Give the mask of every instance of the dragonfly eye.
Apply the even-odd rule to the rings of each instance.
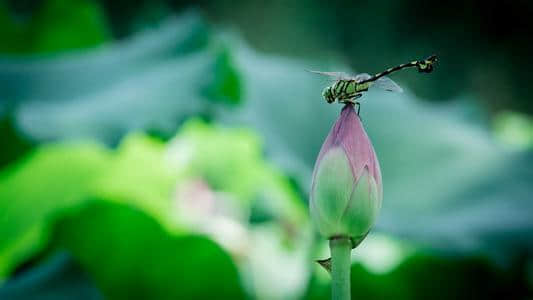
[[[323,91],[322,96],[323,94],[324,99],[329,103],[331,103],[335,101],[335,99],[331,91],[331,87],[326,87]]]

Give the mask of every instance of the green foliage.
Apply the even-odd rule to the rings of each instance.
[[[32,21],[29,27],[30,47],[32,53],[48,53],[68,50],[83,49],[99,45],[110,39],[104,15],[100,7],[94,1],[80,0],[47,0]]]
[[[260,139],[253,131],[242,128],[226,128],[219,126],[211,126],[204,122],[197,120],[191,120],[184,124],[179,133],[170,143],[170,154],[174,156],[175,167],[182,178],[202,178],[214,190],[227,193],[236,199],[241,207],[248,211],[254,206],[252,218],[261,215],[284,220],[289,223],[300,224],[306,220],[306,214],[303,204],[282,173],[270,164],[264,161]]]
[[[181,121],[192,115],[209,115],[213,103],[234,104],[240,102],[242,90],[240,75],[226,48],[212,50],[208,46],[211,38],[208,29],[196,13],[185,13],[181,18],[167,20],[158,31],[142,34],[138,37],[92,53],[71,55],[67,58],[57,57],[44,60],[24,60],[0,62],[0,78],[7,79],[0,82],[0,87],[5,88],[7,96],[16,103],[17,124],[32,138],[38,140],[71,137],[96,137],[115,145],[124,134],[133,129],[149,130],[164,138],[172,137]],[[57,89],[57,82],[62,82],[62,88]],[[73,114],[79,114],[81,118],[73,118]],[[65,114],[59,111],[71,111]]]
[[[447,256],[440,257],[420,252],[412,255],[392,271],[382,274],[374,274],[359,264],[353,264],[351,270],[351,283],[352,299],[408,299],[412,300],[423,299],[522,299],[528,292],[527,284],[520,280],[516,280],[514,271],[500,269],[486,260],[477,257],[465,258],[459,258]],[[330,294],[329,283],[316,276],[311,281],[305,299],[328,299]],[[323,269],[318,272],[325,272]]]
[[[215,130],[206,123],[197,120],[186,123],[174,141],[177,154],[183,153],[189,156],[177,162],[184,175],[182,176],[204,178],[212,188],[232,194],[241,202],[246,203],[253,199],[258,187],[257,180],[264,168],[261,155],[261,149],[258,137],[249,130],[243,129],[232,130],[228,129]]]
[[[43,299],[66,300],[72,299],[85,300],[99,300],[103,299],[101,294],[78,264],[68,255],[64,253],[59,253],[36,267],[22,272],[4,284],[0,289],[0,299],[13,299],[22,300]]]
[[[495,131],[500,140],[515,148],[522,149],[531,149],[533,146],[533,119],[522,114],[506,112],[498,115],[494,122]]]
[[[96,196],[118,202],[126,202],[139,208],[163,220],[167,217],[175,187],[177,176],[166,164],[164,157],[165,145],[159,141],[141,134],[132,134],[125,138],[113,155],[113,159],[109,162],[105,171],[94,181],[93,190]]]
[[[81,144],[77,145],[51,145],[40,148],[16,164],[4,169],[0,175],[0,237],[0,277],[5,277],[19,264],[28,259],[46,245],[49,221],[66,209],[77,205],[85,201],[90,191],[91,184],[102,172],[109,160],[109,153],[95,144]]]
[[[3,171],[0,177],[0,207],[2,224],[0,228],[3,238],[0,243],[0,276],[6,276],[15,267],[32,256],[47,244],[49,224],[59,217],[68,209],[74,208],[92,197],[98,196],[120,202],[127,202],[135,205],[154,215],[161,215],[168,208],[175,179],[165,167],[162,158],[163,145],[144,136],[131,136],[123,144],[116,153],[111,153],[99,146],[92,144],[64,144],[52,145],[41,148],[25,159]]]
[[[213,65],[212,78],[206,87],[205,90],[206,95],[215,101],[219,101],[231,104],[237,104],[241,101],[243,84],[238,70],[235,65],[235,61],[229,48],[220,44]]]
[[[0,37],[4,42],[0,44],[0,52],[16,54],[25,53],[49,53],[88,48],[100,45],[110,39],[104,14],[96,2],[83,0],[46,0],[36,14],[27,23],[20,23],[8,13],[5,5],[0,5],[0,26]]]
[[[25,138],[21,136],[19,132],[14,128],[14,121],[9,118],[1,118],[1,110],[0,108],[0,138],[2,141],[3,147],[0,148],[0,168],[4,167],[9,163],[21,157],[25,154],[32,148],[33,144]]]
[[[17,53],[25,51],[24,47],[25,37],[27,36],[24,31],[25,28],[19,24],[13,21],[7,6],[5,2],[0,2],[0,37],[4,42],[0,43],[0,52],[7,53]]]
[[[88,272],[107,298],[112,299],[145,299],[149,298],[160,299],[245,299],[236,268],[228,254],[212,241],[204,237],[192,235],[176,236],[166,231],[153,219],[141,211],[125,205],[102,202],[95,202],[58,223],[56,227],[57,243],[70,251]]]
[[[79,260],[106,295],[119,299],[157,295],[158,299],[165,299],[170,287],[174,288],[167,297],[189,297],[193,294],[201,298],[206,297],[216,291],[221,298],[242,298],[242,290],[232,287],[240,283],[234,269],[226,270],[224,257],[221,262],[212,242],[205,238],[177,237],[177,233],[194,232],[195,228],[176,228],[175,201],[194,201],[194,199],[180,199],[175,196],[176,186],[191,179],[203,179],[214,191],[227,193],[229,202],[232,198],[239,199],[239,209],[249,214],[254,203],[254,214],[269,215],[269,220],[275,219],[295,230],[306,220],[304,208],[293,188],[279,171],[263,161],[257,136],[247,130],[215,127],[196,120],[187,123],[169,146],[156,139],[140,134],[132,134],[125,138],[116,151],[109,151],[93,144],[60,144],[41,147],[35,153],[4,170],[0,179],[0,207],[5,215],[1,215],[3,240],[0,245],[2,276],[7,277],[17,268],[43,251],[64,247]],[[212,267],[221,272],[218,285],[209,290],[198,292],[206,283],[201,283],[199,269],[213,275]],[[131,270],[148,264],[146,253],[153,253],[153,265],[144,270]],[[176,156],[188,155],[189,160],[176,160]],[[112,262],[102,259],[104,251]],[[171,282],[182,277],[179,286]],[[111,266],[117,273],[107,273]],[[135,285],[139,290],[132,290],[129,285]],[[112,254],[110,249],[115,249],[118,253]],[[200,254],[204,251],[209,260]],[[102,199],[96,204],[91,204],[97,199]],[[50,239],[52,227],[55,234]],[[126,260],[116,262],[117,257]]]

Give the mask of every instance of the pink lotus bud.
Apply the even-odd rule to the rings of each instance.
[[[374,223],[382,203],[382,183],[379,163],[372,145],[363,127],[359,117],[351,104],[347,104],[342,110],[340,116],[332,128],[323,145],[316,162],[313,174],[310,201],[311,216],[315,225],[323,236],[329,239],[336,237],[348,237],[352,239],[354,246],[364,238]]]

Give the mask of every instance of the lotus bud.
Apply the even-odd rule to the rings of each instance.
[[[347,237],[351,239],[353,248],[362,241],[373,225],[381,207],[382,197],[382,181],[379,163],[372,145],[352,104],[346,104],[342,110],[340,116],[332,128],[321,149],[316,162],[313,174],[310,198],[310,209],[313,222],[321,234],[328,239]]]

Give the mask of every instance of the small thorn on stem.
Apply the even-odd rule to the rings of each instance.
[[[317,260],[315,261],[319,264],[330,274],[331,274],[331,258],[326,258],[328,259]]]

